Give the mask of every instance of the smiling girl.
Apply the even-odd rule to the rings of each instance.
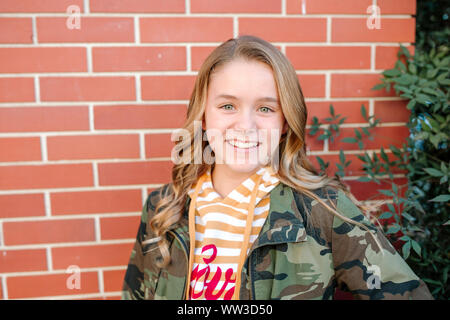
[[[343,184],[333,178],[319,175],[307,159],[305,137],[307,114],[305,101],[294,69],[286,57],[270,43],[253,36],[241,36],[223,43],[208,56],[200,68],[189,104],[185,123],[182,129],[189,133],[188,138],[177,142],[176,147],[186,161],[174,164],[171,182],[153,191],[148,197],[143,209],[141,222],[124,281],[123,299],[333,299],[336,287],[350,292],[358,299],[432,299],[424,282],[417,277],[384,236],[369,220],[370,208],[357,201]],[[213,160],[195,163],[194,154],[204,155],[208,150]]]

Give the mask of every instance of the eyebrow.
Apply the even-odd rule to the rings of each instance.
[[[278,99],[271,97],[260,97],[262,98],[258,98],[257,101],[263,101],[279,103]],[[224,98],[238,100],[238,98],[232,95],[226,94],[222,94],[215,97],[216,100],[220,98]]]

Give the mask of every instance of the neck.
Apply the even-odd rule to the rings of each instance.
[[[254,174],[260,169],[259,167],[250,172],[239,172],[231,170],[228,166],[221,164],[215,164],[211,174],[211,178],[213,187],[220,196],[224,198],[233,190],[248,178]]]

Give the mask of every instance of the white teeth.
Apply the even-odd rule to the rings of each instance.
[[[258,146],[258,143],[256,142],[250,142],[246,143],[235,140],[229,140],[228,142],[232,145],[236,147],[245,149],[254,147]]]

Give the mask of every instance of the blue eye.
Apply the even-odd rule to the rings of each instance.
[[[221,108],[222,108],[226,110],[230,110],[232,109],[228,109],[224,107],[229,106],[234,107],[230,104],[227,104],[220,107]]]
[[[273,110],[267,107],[263,107],[259,108],[262,109],[264,108],[268,110],[269,111],[263,113],[266,113],[273,112]]]

